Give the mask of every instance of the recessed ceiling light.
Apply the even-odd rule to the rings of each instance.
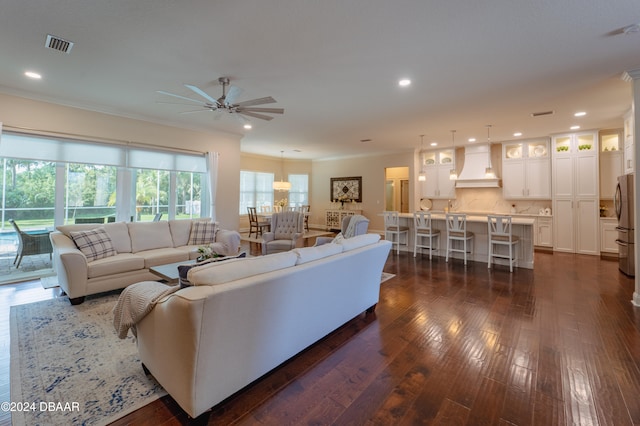
[[[248,123],[243,125],[244,129],[252,129],[252,125]]]
[[[398,81],[399,86],[404,87],[409,86],[411,83],[411,81],[412,80],[404,78],[406,79],[402,79]]]
[[[439,144],[436,142],[432,142],[431,141],[430,146],[436,146]]]
[[[26,76],[33,79],[41,79],[42,77],[42,75],[36,72],[31,71],[27,71],[23,74]]]
[[[512,135],[515,137],[519,137],[522,136],[522,133],[520,132],[516,132]]]
[[[575,130],[580,129],[580,126],[576,125],[572,126],[571,125],[570,130]]]
[[[469,137],[468,142],[475,142],[476,140],[476,138],[470,138]]]
[[[582,111],[578,112],[577,112],[573,115],[576,117],[581,117],[586,115],[586,112]]]

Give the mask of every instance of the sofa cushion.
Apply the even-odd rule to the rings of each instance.
[[[340,253],[343,251],[343,246],[339,244],[335,244],[329,243],[330,244],[319,245],[321,246],[297,248],[292,250],[297,256],[296,266],[298,265],[313,261]]]
[[[282,269],[294,266],[297,260],[297,255],[291,251],[262,256],[243,259],[233,259],[223,262],[214,263],[191,269],[187,276],[189,281],[194,285],[215,285],[237,280],[248,277]]]
[[[347,251],[362,247],[368,245],[377,243],[381,238],[379,234],[371,233],[360,235],[353,237],[349,238],[345,238],[335,243],[343,246],[343,251]]]
[[[125,222],[116,222],[114,223],[109,223],[104,225],[104,229],[110,237],[114,246],[115,250],[119,253],[131,253],[131,240],[129,234],[128,228]]]
[[[215,242],[215,237],[217,228],[216,223],[212,222],[199,222],[197,221],[192,223],[188,243],[188,245],[204,245],[209,244]]]
[[[164,248],[148,250],[135,253],[135,255],[141,257],[144,261],[144,268],[148,268],[160,265],[189,260],[189,256],[188,252],[170,247],[168,248]]]
[[[192,285],[187,276],[189,271],[193,268],[203,266],[210,263],[224,261],[236,258],[246,258],[246,252],[242,252],[236,256],[224,256],[215,258],[211,258],[203,261],[192,264],[184,265],[178,265],[179,281],[181,288],[187,287]]]
[[[173,242],[173,247],[178,247],[187,245],[189,239],[191,226],[194,220],[184,219],[175,219],[168,221]]]
[[[96,260],[87,264],[87,272],[88,278],[93,278],[106,276],[133,271],[137,271],[144,268],[144,259],[131,253],[123,253],[110,257]]]
[[[173,247],[173,242],[167,221],[161,221],[159,222],[142,222],[128,223],[129,234],[131,238],[132,252],[135,253],[148,250]]]
[[[75,231],[71,232],[71,237],[79,250],[85,255],[88,261],[92,261],[116,255],[117,254],[113,246],[111,239],[104,228],[96,228],[96,229],[81,231]]]

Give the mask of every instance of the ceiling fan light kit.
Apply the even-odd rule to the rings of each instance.
[[[195,85],[184,84],[185,87],[205,100],[196,99],[180,95],[165,91],[157,91],[157,93],[183,100],[186,100],[200,105],[202,109],[186,112],[215,111],[220,111],[238,115],[243,118],[250,117],[268,121],[274,118],[268,114],[284,114],[284,108],[258,107],[256,106],[261,105],[276,103],[276,100],[270,96],[236,103],[235,101],[242,92],[242,90],[236,86],[230,86],[230,81],[228,77],[220,77],[218,81],[222,87],[222,94],[217,100]]]

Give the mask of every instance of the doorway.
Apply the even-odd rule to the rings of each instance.
[[[409,167],[394,167],[385,169],[385,210],[390,211],[398,211],[402,213],[408,213],[409,211],[410,190],[409,177]]]

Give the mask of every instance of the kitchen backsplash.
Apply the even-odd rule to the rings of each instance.
[[[541,209],[552,209],[552,200],[505,200],[502,195],[502,188],[458,188],[456,191],[456,199],[451,199],[452,211],[483,213],[488,213],[507,214],[511,213],[512,205],[515,205],[515,210],[517,214],[525,214],[538,215]],[[443,211],[447,205],[449,200],[432,200],[433,205],[432,209],[436,211]]]

